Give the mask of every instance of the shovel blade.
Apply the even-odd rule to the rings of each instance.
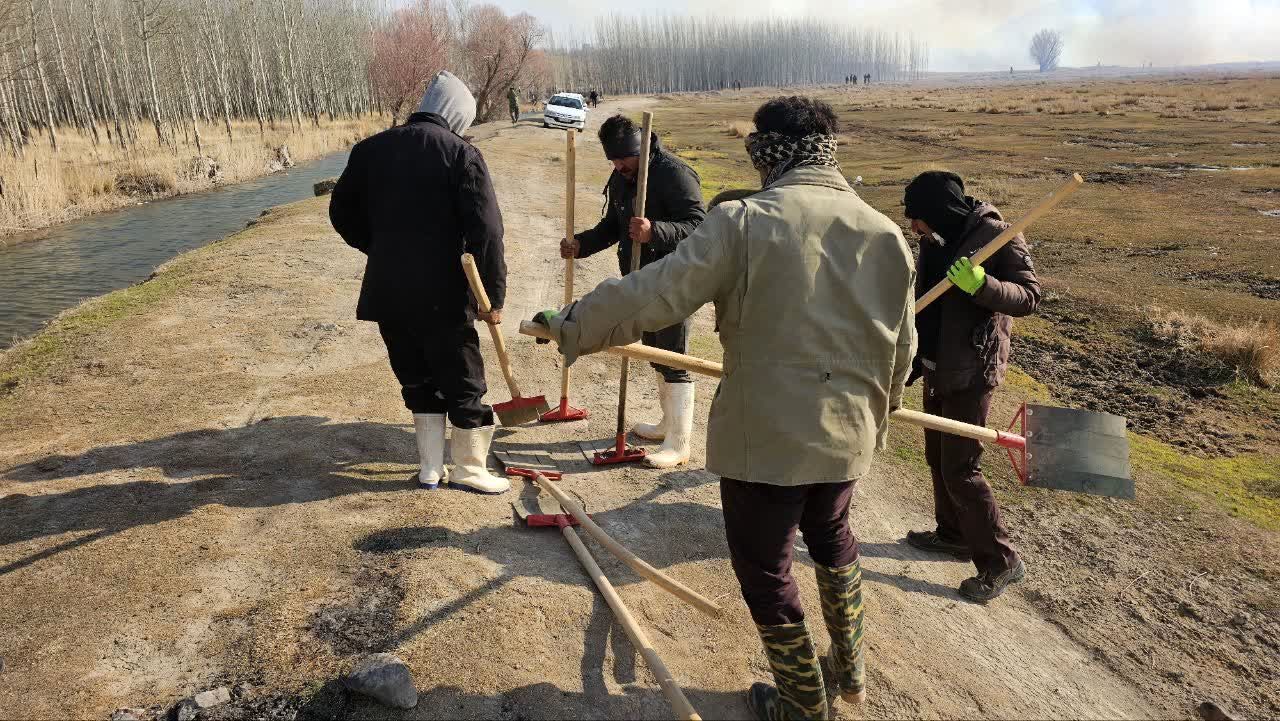
[[[1111,414],[1075,409],[1028,404],[1026,422],[1027,456],[1027,485],[1117,498],[1134,499],[1136,492],[1130,469],[1129,446],[1125,419]]]
[[[545,413],[549,411],[550,407],[544,396],[518,397],[506,402],[493,405],[493,410],[503,426],[512,426],[535,422]]]

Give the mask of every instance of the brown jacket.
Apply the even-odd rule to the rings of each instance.
[[[1009,359],[1012,318],[1029,315],[1035,311],[1041,299],[1041,291],[1025,239],[1020,235],[982,264],[986,274],[986,284],[973,297],[958,289],[951,289],[937,301],[941,308],[940,338],[935,360],[936,369],[926,371],[930,387],[943,395],[977,387],[995,388],[1004,380]],[[1008,227],[995,207],[982,202],[969,217],[957,256],[970,257]],[[918,297],[927,291],[918,273],[916,292]]]

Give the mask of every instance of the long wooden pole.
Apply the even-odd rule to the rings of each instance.
[[[692,706],[652,645],[649,639],[619,595],[571,526],[565,525],[562,529],[563,535],[614,613],[627,635],[657,679],[662,691],[678,718],[690,721],[700,721],[701,717]]]
[[[590,518],[580,506],[554,483],[538,473],[535,478],[536,482],[550,493],[581,525],[585,531],[608,550],[638,573],[692,606],[713,617],[719,617],[721,610],[717,604],[663,573],[638,557],[626,548],[613,539]]]
[[[629,345],[606,348],[606,352],[644,361],[659,363],[663,365],[717,378],[723,377],[722,364],[682,354],[634,343]],[[1001,441],[1001,432],[992,429],[906,409],[898,409],[890,414],[891,420],[993,443]],[[521,322],[520,333],[539,338],[552,339],[546,327],[530,321]]]
[[[509,357],[502,334],[497,325],[485,323],[489,328],[502,372],[513,398],[522,398],[522,393],[511,369]],[[479,310],[484,313],[491,313],[492,307],[473,257],[470,253],[464,253],[461,258],[463,268],[476,300]]]
[[[566,132],[566,199],[565,222],[565,238],[571,241],[574,237],[576,177],[576,131],[569,128]],[[575,261],[572,257],[565,260],[565,274],[563,304],[566,306],[573,302],[574,292]],[[562,363],[562,388],[561,399],[569,398],[570,376],[570,366],[566,363]]]
[[[1078,173],[1073,173],[1071,177],[1023,216],[975,253],[970,260],[976,266],[989,258],[1036,220],[1068,197],[1085,182]],[[914,310],[917,314],[924,308],[939,298],[953,285],[949,279],[944,278],[916,301]]]
[[[644,111],[641,131],[642,135],[638,169],[637,192],[633,207],[633,217],[638,218],[645,217],[653,116],[652,112]],[[624,357],[621,364],[617,423],[618,453],[625,450],[622,440],[626,432],[626,411],[630,362],[628,357]],[[633,240],[631,244],[630,273],[636,272],[640,268],[641,242]]]

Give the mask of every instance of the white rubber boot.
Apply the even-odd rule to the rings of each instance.
[[[445,477],[444,454],[446,416],[442,414],[418,414],[413,414],[416,438],[420,461],[419,486],[425,489],[434,489]]]
[[[671,415],[670,405],[671,401],[671,389],[672,385],[664,381],[659,381],[659,398],[662,416],[659,424],[637,423],[632,429],[632,433],[643,439],[653,441],[663,441],[666,437]]]
[[[454,465],[448,477],[448,484],[455,486],[461,486],[480,493],[493,494],[503,493],[511,487],[507,478],[490,474],[487,468],[487,462],[490,446],[495,430],[494,425],[473,429],[461,429],[454,426],[451,441],[451,452]]]
[[[669,420],[666,436],[658,451],[646,456],[646,464],[655,468],[670,468],[686,463],[689,459],[695,401],[695,383],[669,383],[669,407],[666,416]]]

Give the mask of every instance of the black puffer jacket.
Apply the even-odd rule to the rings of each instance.
[[[666,256],[704,220],[705,214],[699,176],[690,166],[660,145],[657,135],[652,134],[645,216],[652,220],[652,240],[641,248],[641,267]],[[605,189],[605,205],[602,220],[593,228],[574,235],[579,243],[578,258],[587,257],[617,243],[620,269],[625,276],[630,270],[632,244],[628,234],[638,184],[615,171],[611,174]]]
[[[986,274],[985,284],[973,297],[958,289],[951,289],[936,301],[941,311],[937,349],[936,370],[926,372],[927,381],[937,393],[948,394],[978,387],[994,388],[1004,380],[1010,354],[1012,318],[1029,315],[1035,311],[1041,299],[1041,291],[1025,239],[1020,235],[982,264]],[[1008,227],[995,207],[981,202],[966,220],[964,232],[954,257],[970,257]],[[928,291],[922,273],[917,273],[917,298]]]
[[[377,134],[356,144],[330,199],[330,220],[345,242],[368,255],[357,311],[357,319],[429,327],[474,321],[474,303],[459,259],[465,251],[474,254],[486,292],[495,308],[503,307],[506,283],[502,219],[487,167],[480,151],[451,131],[444,119],[434,113],[414,113],[405,124]]]

